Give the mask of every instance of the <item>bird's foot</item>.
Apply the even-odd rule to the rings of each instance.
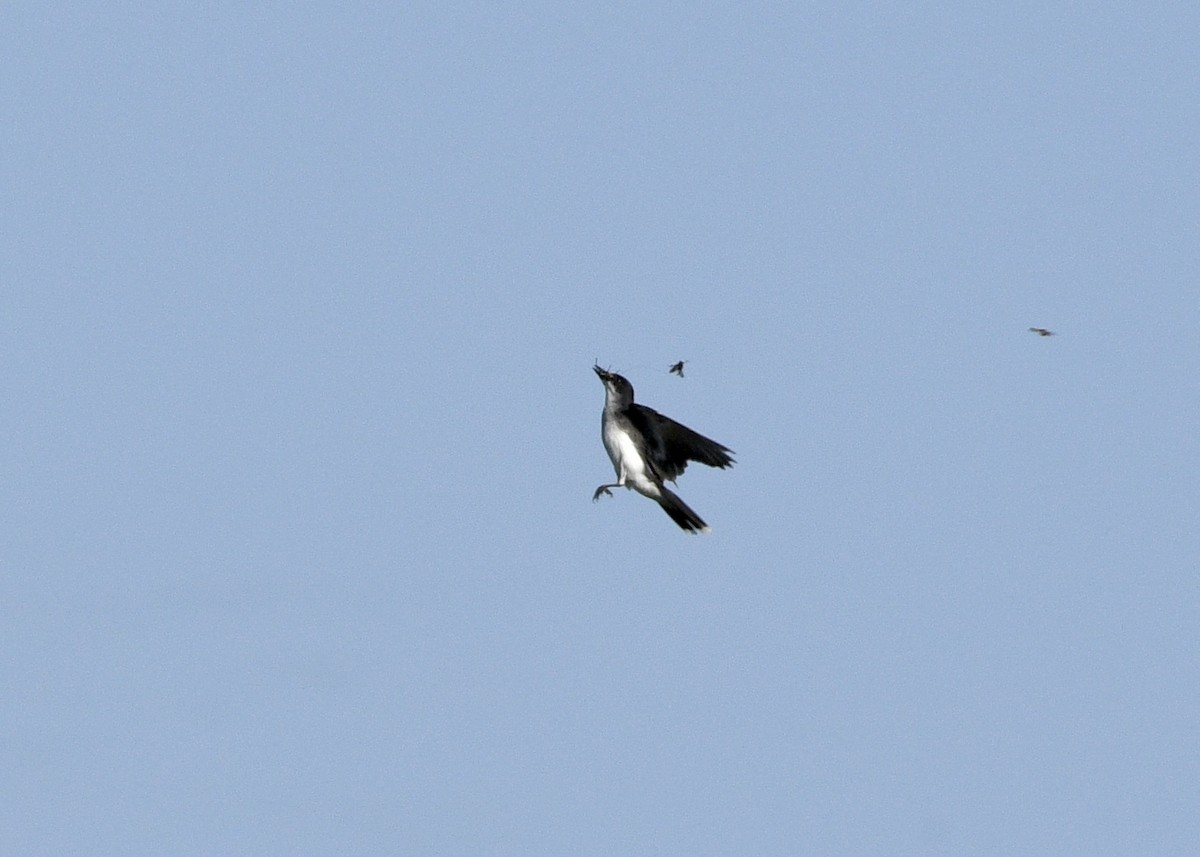
[[[596,502],[602,494],[608,496],[612,496],[609,486],[599,486],[593,494],[593,502]]]

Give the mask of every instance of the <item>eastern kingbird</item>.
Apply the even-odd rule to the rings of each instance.
[[[1032,327],[1028,330],[1037,334],[1044,337],[1051,336],[1055,335],[1054,332],[1044,328]]]
[[[683,367],[687,360],[681,360],[671,366],[668,373],[673,373],[682,378],[684,377],[684,372]]]
[[[594,502],[613,487],[626,487],[656,501],[681,528],[689,532],[707,532],[711,528],[674,493],[665,486],[666,481],[675,482],[684,471],[689,461],[696,461],[712,467],[725,468],[735,463],[728,448],[647,407],[634,403],[634,391],[629,381],[618,374],[606,371],[595,365],[594,370],[605,386],[606,398],[602,418],[602,441],[615,469],[618,482],[599,486],[592,497]]]

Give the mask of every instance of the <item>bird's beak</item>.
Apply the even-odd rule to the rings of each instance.
[[[607,381],[611,374],[597,365],[594,365],[593,368],[595,372],[600,378],[603,381]]]

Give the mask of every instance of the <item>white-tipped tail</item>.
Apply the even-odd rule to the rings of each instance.
[[[665,512],[684,530],[691,533],[704,533],[709,532],[711,528],[685,503],[675,494],[664,486],[661,489],[661,495],[657,500]]]

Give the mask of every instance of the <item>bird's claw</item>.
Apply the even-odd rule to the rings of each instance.
[[[593,502],[598,501],[599,497],[603,494],[611,497],[612,496],[611,492],[607,486],[602,486],[597,488],[593,496]]]

